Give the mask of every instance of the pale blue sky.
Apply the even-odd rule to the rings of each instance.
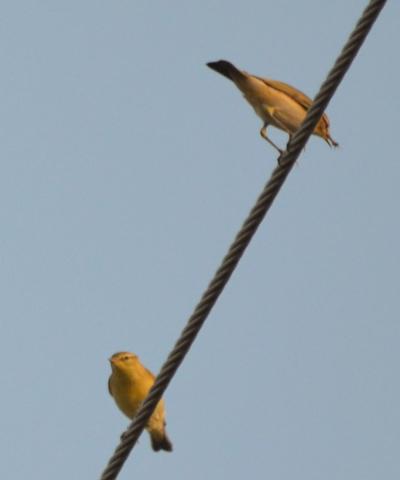
[[[0,248],[2,403],[0,419],[1,479],[97,479],[128,423],[107,393],[108,357],[117,350],[134,350],[155,373],[159,369],[231,241],[276,163],[275,151],[259,137],[260,121],[230,82],[204,66],[207,61],[224,58],[253,73],[286,81],[314,96],[367,2],[359,0],[317,1],[222,1],[183,2],[3,1],[1,18],[0,133],[1,137],[0,214],[2,229]],[[321,139],[312,138],[167,392],[168,429],[175,448],[173,454],[152,453],[145,433],[118,478],[203,479],[207,478],[295,480],[399,479],[400,395],[398,367],[400,362],[399,249],[400,164],[397,152],[400,72],[398,58],[400,3],[389,2],[329,107],[332,135],[342,147],[331,151]],[[271,130],[272,138],[283,145],[285,136]]]

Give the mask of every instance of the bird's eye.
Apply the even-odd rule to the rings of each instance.
[[[130,357],[127,355],[126,354],[123,358],[124,361],[129,360]]]

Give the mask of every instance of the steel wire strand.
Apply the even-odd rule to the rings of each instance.
[[[174,347],[160,371],[151,390],[125,433],[101,476],[101,480],[114,480],[117,476],[129,454],[138,439],[154,409],[190,348],[208,315],[227,283],[245,250],[269,209],[300,153],[353,60],[387,0],[371,0],[361,17],[315,99],[302,125],[289,142],[286,150],[280,157],[280,163],[274,170],[272,175],[237,235],[229,250],[182,332]]]

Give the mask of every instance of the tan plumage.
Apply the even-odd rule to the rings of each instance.
[[[117,405],[126,416],[131,419],[135,416],[141,404],[147,395],[153,384],[155,379],[154,375],[145,367],[141,363],[137,355],[129,352],[118,352],[109,359],[111,364],[112,372],[108,382],[109,392],[113,397]],[[167,435],[165,425],[166,425],[164,400],[161,399],[147,424],[146,428],[150,435],[153,450],[157,451],[161,450],[172,451],[172,444]]]
[[[265,139],[275,148],[281,153],[282,151],[268,137],[266,131],[268,126],[271,125],[287,133],[289,137],[299,128],[305,117],[308,110],[313,102],[309,97],[294,87],[282,82],[252,75],[244,71],[239,70],[232,64],[224,60],[219,61],[207,63],[209,67],[233,81],[242,93],[246,99],[252,106],[257,114],[263,121],[263,126],[260,131],[261,136]],[[337,142],[332,139],[329,132],[329,120],[325,113],[321,118],[312,134],[319,136],[325,140],[329,146],[338,146]]]

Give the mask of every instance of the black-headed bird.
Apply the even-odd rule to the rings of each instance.
[[[304,119],[307,111],[310,107],[312,103],[311,99],[303,93],[295,88],[283,82],[259,77],[237,69],[234,65],[227,61],[223,60],[207,63],[207,66],[233,81],[253,108],[258,116],[262,119],[263,125],[260,131],[260,135],[282,154],[282,150],[267,136],[267,127],[271,125],[287,133],[291,137],[300,126]],[[329,130],[329,120],[325,113],[319,121],[313,133],[322,138],[331,146],[337,147],[338,143],[331,137]]]

